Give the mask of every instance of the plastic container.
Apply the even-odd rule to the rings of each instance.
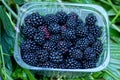
[[[18,15],[19,17],[17,23],[17,27],[16,36],[14,52],[14,57],[16,61],[21,67],[35,71],[36,71],[40,74],[42,74],[48,76],[68,76],[72,77],[77,76],[83,76],[87,74],[92,72],[96,72],[104,69],[108,65],[110,57],[110,49],[109,38],[109,34],[108,17],[106,11],[101,7],[97,5],[87,4],[78,4],[62,3],[61,4],[59,3],[41,2],[32,2],[24,5],[20,8]],[[20,51],[20,47],[19,47],[22,40],[19,29],[22,24],[23,26],[24,20],[24,18],[28,15],[34,12],[38,12],[42,15],[48,14],[51,13],[57,13],[55,12],[60,11],[62,10],[66,12],[66,13],[73,12],[77,13],[83,20],[84,22],[84,18],[88,15],[86,14],[92,13],[96,16],[98,21],[97,24],[102,27],[103,34],[102,34],[101,38],[100,38],[103,44],[103,50],[102,54],[101,54],[96,68],[86,69],[60,69],[44,68],[31,66],[27,64],[22,60]]]

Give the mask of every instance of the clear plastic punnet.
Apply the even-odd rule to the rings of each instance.
[[[19,17],[17,23],[15,44],[14,51],[14,57],[16,61],[21,67],[31,70],[40,74],[42,74],[48,76],[68,76],[72,77],[77,76],[83,76],[92,72],[96,72],[104,69],[108,65],[110,58],[110,51],[109,34],[109,29],[108,20],[108,16],[105,10],[101,7],[97,5],[87,4],[79,4],[65,3],[61,3],[39,2],[29,2],[31,3],[27,3],[21,7],[19,11],[18,16]],[[24,24],[24,18],[28,15],[34,12],[39,12],[39,14],[44,15],[52,13],[56,13],[57,11],[61,11],[61,10],[66,12],[67,13],[74,12],[78,14],[80,18],[84,20],[84,19],[89,13],[93,13],[97,18],[97,25],[101,26],[103,32],[101,37],[100,38],[103,44],[103,51],[99,58],[99,62],[98,60],[97,65],[95,68],[85,69],[61,69],[47,68],[37,67],[29,65],[24,62],[21,57],[20,44],[21,43],[23,39],[20,31],[20,27]]]

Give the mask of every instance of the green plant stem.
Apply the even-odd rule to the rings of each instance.
[[[18,19],[18,17],[16,13],[10,8],[4,0],[2,0],[2,2],[4,5],[8,10],[9,11],[10,11],[13,16],[17,19]]]
[[[111,22],[111,24],[115,23],[116,19],[119,17],[120,13],[120,10],[116,15]]]
[[[114,6],[111,1],[112,0],[108,0],[108,1],[115,12],[118,13],[118,11]]]
[[[2,60],[3,68],[5,69],[4,57],[3,55],[2,46],[0,46],[0,51]]]

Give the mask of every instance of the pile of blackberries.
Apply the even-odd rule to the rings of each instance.
[[[103,48],[103,45],[100,39],[100,38],[102,34],[102,29],[101,27],[97,25],[97,20],[96,16],[91,13],[86,16],[84,22],[83,21],[79,16],[79,15],[74,12],[67,13],[63,11],[60,11],[54,14],[48,14],[44,16],[39,14],[38,12],[35,12],[26,16],[24,20],[24,24],[21,27],[21,31],[24,38],[20,46],[22,58],[25,63],[30,65],[33,66],[48,68],[52,68],[69,69],[83,69],[92,68],[96,67],[96,63],[98,62],[99,57],[102,52]]]

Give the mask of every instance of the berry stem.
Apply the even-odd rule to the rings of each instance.
[[[4,0],[2,0],[2,2],[4,5],[8,10],[9,11],[10,11],[13,16],[17,19],[18,19],[18,17],[16,13],[10,8]]]

